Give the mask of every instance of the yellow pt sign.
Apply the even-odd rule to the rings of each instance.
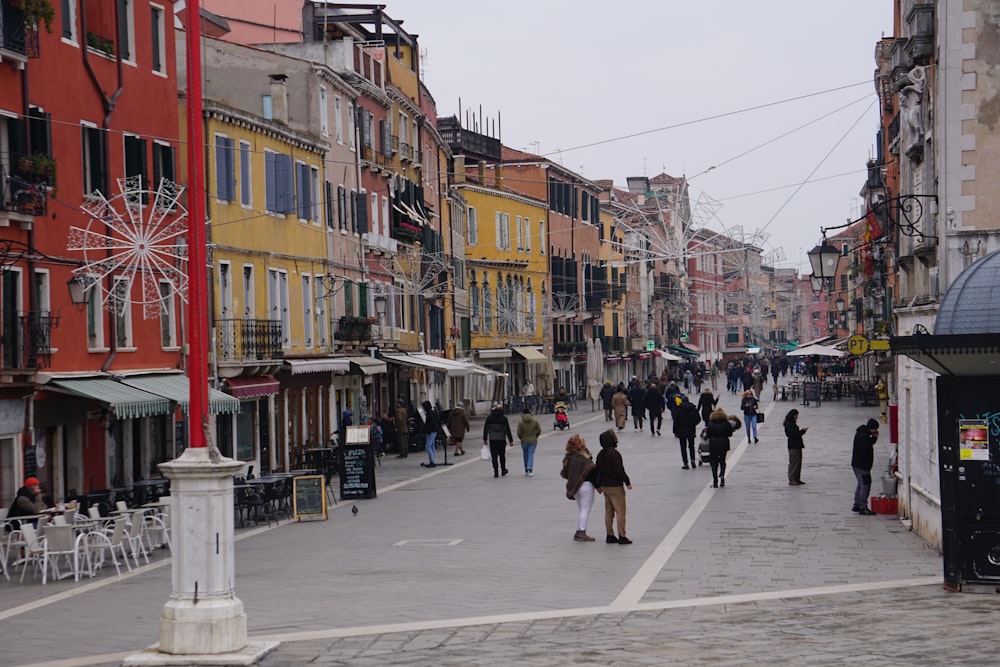
[[[848,350],[852,355],[861,355],[868,351],[869,347],[869,340],[862,335],[857,334],[850,337],[847,344]]]

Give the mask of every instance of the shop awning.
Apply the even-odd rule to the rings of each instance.
[[[50,384],[69,393],[91,399],[107,405],[118,419],[130,419],[165,414],[171,411],[170,401],[164,398],[121,383],[109,378],[79,378],[53,380]]]
[[[319,357],[321,358],[301,359],[285,359],[285,363],[290,370],[290,375],[297,375],[305,373],[330,372],[341,374],[346,374],[350,372],[350,361],[345,357]]]
[[[387,366],[385,361],[368,356],[359,356],[347,356],[350,362],[351,374],[372,375],[387,373]]]
[[[506,359],[512,357],[512,350],[508,348],[497,348],[493,349],[480,349],[475,351],[478,358],[483,360],[500,359]]]
[[[795,349],[798,347],[798,343],[789,342],[782,342],[776,344],[776,348],[786,351],[790,351]]]
[[[225,382],[232,396],[243,399],[258,398],[264,396],[277,394],[279,391],[280,383],[271,376],[259,376],[255,377],[247,377],[227,378]]]
[[[653,354],[658,357],[665,359],[667,361],[671,361],[675,362],[682,361],[682,357],[678,356],[662,350],[654,350]]]
[[[129,376],[120,379],[121,384],[153,394],[160,396],[178,405],[186,414],[189,410],[190,396],[189,378],[181,373],[162,374]],[[207,387],[209,395],[209,412],[214,415],[239,412],[240,404],[238,399],[214,389]]]
[[[465,376],[471,371],[471,364],[464,362],[418,353],[408,354],[383,354],[382,357],[389,362],[443,372],[450,376]]]
[[[698,356],[699,353],[680,345],[670,345],[669,349],[679,354],[687,356]]]
[[[541,363],[546,361],[546,357],[534,347],[512,347],[513,351],[519,355],[529,363]]]

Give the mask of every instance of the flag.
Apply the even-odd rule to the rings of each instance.
[[[877,217],[869,205],[867,211],[865,219],[866,221],[866,242],[871,242],[872,240],[876,240],[882,237],[884,233],[878,221]]]

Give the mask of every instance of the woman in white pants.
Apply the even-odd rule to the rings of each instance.
[[[572,500],[576,500],[578,508],[577,525],[573,540],[584,542],[592,542],[596,540],[585,532],[593,503],[596,484],[596,469],[595,464],[583,438],[578,435],[573,435],[568,440],[562,466],[561,476],[567,480],[566,489],[566,497]]]

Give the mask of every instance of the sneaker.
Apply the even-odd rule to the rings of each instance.
[[[615,536],[610,534],[606,536],[606,543],[609,544],[615,544],[620,543],[618,538]]]
[[[503,469],[502,471],[502,475],[505,476],[510,472],[506,469]]]
[[[862,508],[857,512],[861,515],[870,516],[870,515],[874,515],[877,513],[867,508]]]
[[[619,537],[618,540],[618,544],[627,545],[627,544],[631,544],[633,543],[629,538],[625,537]]]
[[[533,471],[532,469],[528,469],[526,474],[530,477],[533,476]]]
[[[755,444],[759,443],[759,440],[756,438],[754,438],[754,442]]]

